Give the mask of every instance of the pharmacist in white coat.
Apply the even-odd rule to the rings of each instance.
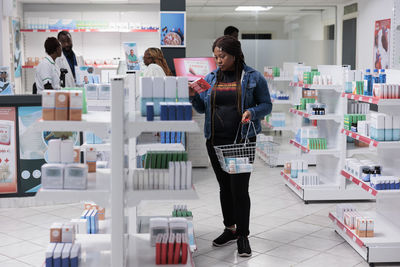
[[[65,77],[65,87],[76,87],[76,82],[77,76],[75,71],[75,67],[84,65],[83,59],[81,56],[77,56],[72,49],[73,45],[71,36],[69,32],[65,31],[58,32],[57,40],[61,43],[62,47],[62,53],[61,57],[57,58],[56,63],[59,69],[65,69],[68,71]]]
[[[62,50],[60,42],[54,37],[50,37],[46,39],[44,47],[47,54],[45,58],[41,60],[38,66],[36,67],[35,80],[37,90],[37,94],[41,94],[44,89],[56,89],[54,90],[60,89],[60,70],[56,65],[55,60],[61,56]]]
[[[161,50],[158,48],[149,48],[145,51],[143,59],[144,63],[147,67],[144,71],[143,73],[143,77],[159,77],[172,76],[172,73],[167,64],[163,54]]]

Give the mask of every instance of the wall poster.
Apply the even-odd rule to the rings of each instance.
[[[390,43],[391,19],[387,19],[383,20],[375,21],[374,38],[373,61],[375,69],[388,69],[390,64]]]
[[[186,47],[185,35],[186,21],[185,12],[161,12],[160,15],[161,22],[160,23],[161,47]]]

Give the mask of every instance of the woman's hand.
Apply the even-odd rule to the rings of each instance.
[[[244,124],[249,122],[251,119],[251,112],[247,110],[248,111],[246,111],[243,113],[241,122]]]
[[[193,84],[189,82],[189,87],[188,85],[189,89],[189,96],[195,96],[196,92],[196,91],[191,85]]]

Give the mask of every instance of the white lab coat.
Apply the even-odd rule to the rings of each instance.
[[[65,87],[74,87],[76,86],[76,82],[74,78],[69,64],[68,61],[65,56],[63,52],[62,55],[62,56],[57,58],[56,60],[56,64],[59,69],[64,68],[65,70],[66,68],[68,72],[65,76]],[[84,65],[83,58],[82,56],[75,55],[76,57],[77,62],[77,66],[82,66]],[[77,75],[77,72],[74,73]]]
[[[46,57],[42,59],[38,66],[36,68],[35,79],[37,90],[37,94],[41,94],[44,89],[44,85],[49,82],[52,85],[53,89],[60,89],[60,71],[58,67],[56,65],[53,59],[48,55],[46,55]]]
[[[143,77],[165,77],[166,75],[163,70],[159,65],[152,63],[153,64],[149,64],[145,70],[143,72]]]

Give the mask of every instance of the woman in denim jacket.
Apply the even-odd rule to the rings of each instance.
[[[212,48],[218,68],[204,78],[212,86],[208,90],[198,93],[191,87],[192,105],[198,113],[205,113],[204,133],[207,140],[206,144],[209,157],[220,188],[220,200],[225,228],[222,234],[213,241],[213,246],[221,247],[237,240],[238,256],[247,257],[251,256],[251,249],[248,239],[249,232],[250,200],[248,192],[250,173],[230,174],[222,170],[213,146],[233,144],[239,127],[243,123],[239,139],[243,140],[246,136],[247,131],[250,126],[248,136],[251,142],[255,142],[257,133],[261,131],[260,120],[272,111],[272,105],[266,80],[260,73],[245,64],[240,42],[231,36],[223,36],[215,40]],[[246,124],[249,120],[253,122],[255,127]]]

